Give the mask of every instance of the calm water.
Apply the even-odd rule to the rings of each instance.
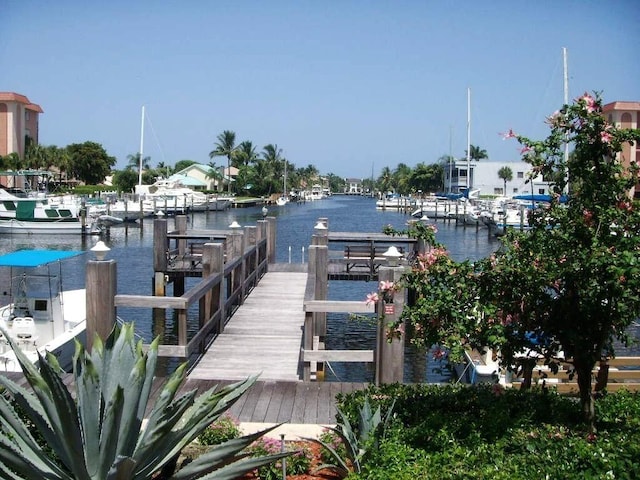
[[[283,207],[269,207],[269,215],[277,217],[277,262],[304,262],[315,224],[320,217],[328,217],[330,230],[337,231],[380,232],[386,224],[402,229],[410,216],[392,211],[376,211],[375,200],[363,197],[335,196],[329,199],[303,204],[289,204]],[[152,286],[152,244],[153,220],[148,220],[142,225],[113,227],[103,239],[111,249],[107,257],[117,261],[118,293],[150,295]],[[489,237],[486,230],[457,226],[452,222],[437,221],[437,240],[445,244],[456,260],[481,258],[487,256],[499,246],[498,241]],[[328,318],[327,349],[371,349],[375,341],[375,328],[366,321],[349,319],[347,315],[332,314]],[[23,248],[39,248],[89,250],[98,238],[69,236],[0,236],[0,254]],[[234,220],[243,225],[255,225],[262,217],[261,206],[243,209],[234,209],[223,212],[196,213],[189,216],[189,228],[208,229],[225,229]],[[406,352],[405,382],[446,380],[448,375],[438,373],[441,365],[434,363],[428,352],[419,352],[408,346]],[[378,286],[371,282],[331,281],[329,285],[329,298],[339,300],[362,300]],[[344,381],[370,381],[374,378],[372,368],[364,364],[330,364],[326,378]],[[63,285],[64,289],[83,288],[85,280],[85,261],[93,256],[89,253],[63,263]],[[120,308],[117,314],[125,320],[135,322],[137,332],[148,341],[153,337],[151,313],[145,310]],[[0,271],[0,303],[7,303],[8,273]],[[173,220],[169,218],[169,229],[173,229]]]

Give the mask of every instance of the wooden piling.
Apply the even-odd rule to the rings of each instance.
[[[404,349],[405,339],[404,328],[400,330],[399,336],[389,330],[388,325],[400,318],[405,302],[405,290],[401,289],[394,292],[392,301],[386,303],[381,299],[378,306],[378,324],[377,343],[375,355],[375,385],[394,383],[403,383],[404,377]],[[397,283],[400,279],[404,271],[404,267],[390,267],[380,266],[379,271],[379,280]]]
[[[102,339],[106,339],[114,327],[116,319],[116,312],[114,299],[117,289],[117,269],[115,260],[105,260],[101,261],[88,261],[86,269],[86,348],[90,353],[93,343],[95,333]]]
[[[271,264],[276,263],[276,217],[266,217],[267,227],[267,253],[268,263]]]

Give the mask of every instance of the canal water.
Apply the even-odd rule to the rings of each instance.
[[[356,196],[334,196],[326,199],[299,204],[291,203],[282,207],[268,206],[268,215],[277,217],[276,262],[302,263],[307,261],[307,252],[318,218],[327,217],[331,231],[380,232],[386,224],[403,229],[411,216],[399,212],[377,210],[374,199]],[[153,221],[148,219],[141,225],[133,224],[114,227],[102,238],[111,250],[107,257],[116,260],[118,293],[151,295],[153,271],[152,259]],[[446,246],[453,258],[460,260],[486,257],[499,247],[499,240],[489,236],[486,229],[458,226],[453,222],[438,220],[436,239]],[[350,318],[348,314],[329,314],[328,319],[326,345],[327,349],[372,349],[375,342],[375,328],[370,320]],[[1,235],[0,240],[0,254],[23,248],[67,249],[88,251],[97,241],[97,237]],[[253,225],[263,217],[262,206],[227,210],[223,212],[206,212],[196,213],[188,215],[189,229],[225,229],[235,220],[242,226]],[[446,381],[449,377],[447,370],[426,351],[419,351],[408,345],[405,352],[405,382]],[[375,282],[331,281],[329,285],[329,298],[337,300],[364,300],[367,293],[377,289]],[[373,381],[373,370],[369,364],[342,364],[328,364],[326,380],[353,381]],[[62,263],[63,288],[68,289],[83,288],[85,281],[85,263],[93,254],[88,253]],[[126,321],[133,321],[139,335],[149,342],[154,336],[151,312],[145,310],[120,308],[117,314]],[[0,270],[0,304],[7,304],[9,289],[7,272]],[[169,229],[173,229],[173,220],[169,217]]]

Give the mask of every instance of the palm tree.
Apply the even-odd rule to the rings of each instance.
[[[506,195],[506,186],[507,182],[512,180],[513,178],[513,173],[511,168],[507,166],[504,166],[499,169],[498,173],[498,177],[504,181],[504,195]]]
[[[381,191],[383,195],[387,195],[385,194],[392,189],[393,175],[389,167],[384,167],[377,181],[379,190]]]
[[[242,141],[237,148],[237,152],[233,159],[234,166],[240,169],[244,166],[252,165],[257,160],[258,156],[255,147],[251,141]]]
[[[137,171],[140,167],[140,153],[126,155],[129,162],[126,168],[133,169],[135,168]],[[142,169],[145,170],[149,169],[151,157],[147,156],[142,158]]]
[[[221,180],[222,180],[224,176],[221,172],[220,169],[222,167],[218,167],[215,162],[209,162],[208,166],[210,167],[209,171],[207,172],[206,177],[208,179],[212,179],[216,181],[216,190],[220,191],[219,190],[220,179]]]
[[[231,161],[235,154],[238,148],[235,144],[236,135],[235,132],[229,130],[225,130],[217,136],[217,141],[215,145],[215,149],[209,153],[209,157],[212,159],[217,156],[226,156],[227,158],[228,193],[231,193],[231,174],[230,176]]]
[[[275,185],[275,183],[280,181],[284,174],[284,162],[285,160],[282,156],[282,149],[278,148],[277,144],[267,144],[263,149],[262,156],[266,164],[266,169],[270,174],[269,194],[275,189],[280,188],[280,185]]]
[[[470,145],[469,156],[471,160],[475,161],[479,161],[479,160],[488,158],[488,154],[487,154],[486,150],[482,149],[478,146]],[[465,150],[465,154],[467,153]]]

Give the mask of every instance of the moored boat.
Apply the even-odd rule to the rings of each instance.
[[[47,351],[56,356],[62,368],[67,369],[71,368],[76,339],[84,344],[86,337],[86,289],[63,290],[61,261],[66,259],[81,255],[80,251],[34,250],[20,250],[0,256],[0,267],[9,268],[11,273],[10,303],[0,308],[0,371],[21,372],[20,367],[5,335],[9,336],[23,351],[32,362],[37,363],[38,354],[43,355]]]
[[[97,224],[92,224],[90,217],[81,215],[81,208],[74,204],[53,203],[47,198],[19,197],[0,187],[0,233],[19,234],[67,234],[100,233]]]

